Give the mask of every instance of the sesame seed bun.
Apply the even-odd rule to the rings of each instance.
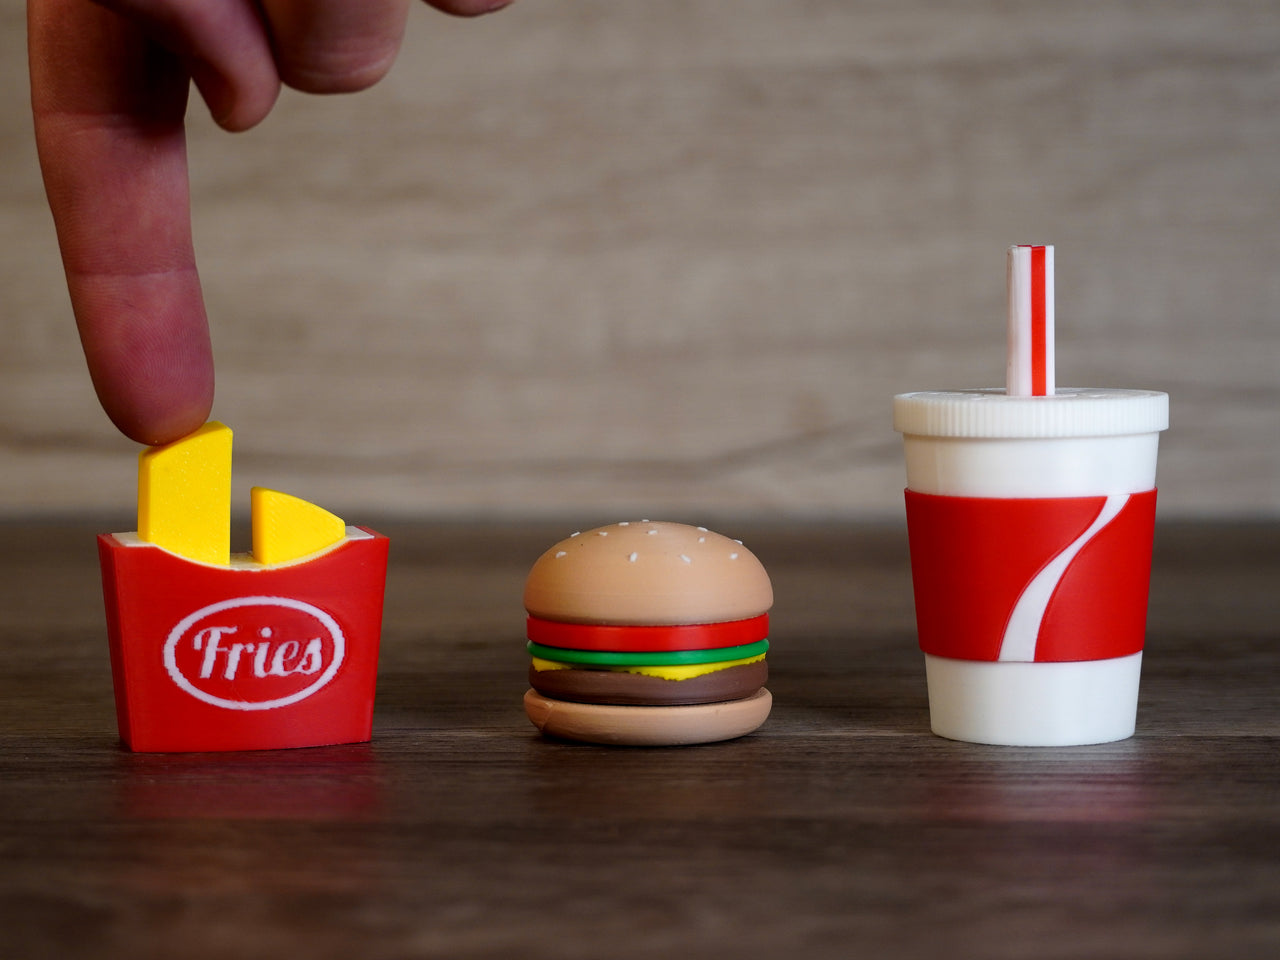
[[[757,558],[739,542],[702,528],[669,522],[631,521],[601,527],[571,536],[548,549],[533,565],[525,585],[524,605],[532,616],[561,622],[609,625],[666,625],[714,623],[744,619],[768,612],[774,597],[768,575]]]

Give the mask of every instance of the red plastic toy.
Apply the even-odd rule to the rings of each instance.
[[[217,423],[170,447],[144,452],[139,496],[140,533],[104,534],[98,538],[119,729],[125,747],[137,751],[222,751],[299,747],[368,741],[371,734],[388,544],[386,536],[348,525],[310,504],[270,491],[255,490],[255,556],[227,554],[224,524],[229,524],[230,431]]]

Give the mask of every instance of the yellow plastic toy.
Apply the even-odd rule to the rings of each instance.
[[[287,563],[316,553],[340,541],[345,536],[345,524],[343,520],[322,508],[294,496],[262,487],[251,489],[252,555],[256,562],[267,565]]]
[[[138,538],[193,561],[222,566],[230,565],[230,515],[232,452],[232,430],[213,420],[189,436],[168,445],[151,448],[140,453],[138,493]],[[261,565],[279,565],[308,557],[342,541],[347,532],[343,519],[300,498],[265,488],[251,489],[252,559]]]
[[[139,458],[138,507],[138,534],[141,539],[186,558],[210,564],[227,565],[230,560],[230,522],[232,431],[223,424],[211,421],[192,434],[172,443],[143,451]]]

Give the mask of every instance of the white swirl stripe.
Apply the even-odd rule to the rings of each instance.
[[[998,659],[1002,661],[1033,662],[1035,658],[1037,641],[1048,604],[1070,565],[1080,550],[1119,514],[1129,499],[1129,494],[1109,495],[1095,520],[1080,536],[1042,568],[1023,590],[1015,604],[1005,628]]]

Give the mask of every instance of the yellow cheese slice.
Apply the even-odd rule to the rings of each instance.
[[[254,560],[265,565],[286,563],[315,553],[343,540],[346,528],[344,521],[326,510],[299,498],[266,488],[256,487],[251,489],[252,553]]]
[[[140,539],[192,560],[211,564],[228,565],[230,557],[230,518],[232,431],[221,423],[211,421],[190,435],[172,443],[142,451],[139,460],[138,502],[138,532]]]

